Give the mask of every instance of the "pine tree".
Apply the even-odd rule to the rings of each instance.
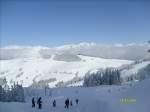
[[[0,88],[0,101],[5,102],[6,100],[6,93],[3,87],[1,85]]]
[[[14,86],[12,90],[13,101],[20,102],[24,102],[24,90],[22,86],[23,85],[15,84],[14,85]]]
[[[120,71],[116,69],[110,68],[106,68],[108,69],[97,71],[96,73],[92,73],[88,72],[85,76],[83,85],[86,86],[92,86],[107,85],[120,84],[121,82],[120,75]]]
[[[23,85],[13,84],[15,85],[10,88],[12,89],[9,89],[9,85],[8,87],[7,82],[5,78],[4,80],[5,84],[4,82],[3,86],[0,86],[0,101],[5,102],[13,102],[11,101],[16,102],[24,102],[24,90],[22,86]]]
[[[3,90],[3,89],[1,85],[0,86],[0,101],[2,101],[3,96],[3,92],[2,94]]]

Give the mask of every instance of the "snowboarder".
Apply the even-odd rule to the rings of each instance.
[[[68,97],[65,101],[65,108],[69,108],[69,100]]]
[[[40,97],[37,102],[39,110],[40,109],[42,109],[42,103],[41,99],[43,98]]]
[[[35,100],[33,96],[32,101],[32,108],[35,108]]]
[[[56,107],[56,100],[54,100],[53,103],[53,107]]]
[[[76,104],[78,104],[79,100],[77,99],[75,100]]]

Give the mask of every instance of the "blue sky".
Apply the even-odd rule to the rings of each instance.
[[[150,1],[146,0],[0,0],[1,7],[0,12],[0,24],[1,22],[0,29],[1,27],[0,34],[1,46],[12,45],[35,45],[54,46],[73,43],[85,42],[108,43],[130,43],[134,42],[139,43],[147,42],[150,38]]]

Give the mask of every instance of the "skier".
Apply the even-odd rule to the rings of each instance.
[[[70,100],[70,106],[73,106],[72,100]]]
[[[39,107],[39,109],[42,109],[42,103],[41,99],[43,98],[40,97],[37,102],[37,103]]]
[[[77,99],[75,100],[76,104],[78,104],[79,100]]]
[[[65,101],[65,108],[69,108],[69,100],[68,97]]]
[[[53,103],[53,107],[56,107],[56,100],[54,100]]]
[[[35,108],[35,100],[33,96],[32,101],[32,108]]]

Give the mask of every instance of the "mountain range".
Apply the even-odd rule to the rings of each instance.
[[[43,86],[47,85],[50,87],[55,87],[64,82],[69,86],[70,85],[80,85],[83,83],[83,79],[86,73],[91,70],[95,70],[100,68],[115,67],[120,67],[124,65],[128,65],[133,63],[134,61],[139,60],[148,59],[150,55],[146,52],[150,47],[148,44],[111,44],[111,45],[91,43],[82,43],[78,44],[74,44],[66,45],[55,47],[31,46],[8,46],[0,48],[0,78],[6,78],[8,82],[9,86],[15,82],[21,83],[24,87],[33,86],[39,86],[39,84]],[[145,62],[148,63],[150,62]]]

